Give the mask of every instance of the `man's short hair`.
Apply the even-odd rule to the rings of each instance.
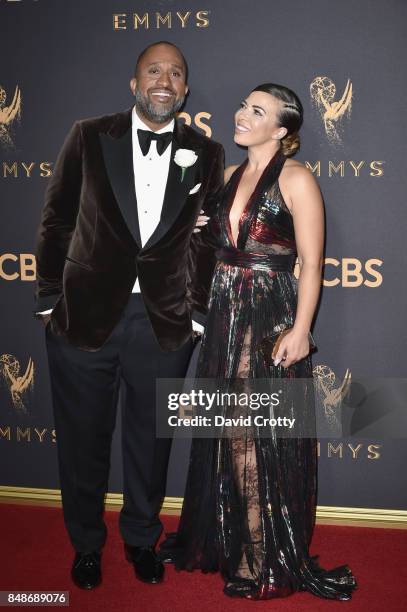
[[[134,75],[137,79],[137,74],[140,63],[143,58],[148,51],[155,46],[163,45],[167,45],[172,47],[177,50],[182,59],[184,65],[185,75],[185,82],[187,82],[188,76],[188,65],[186,60],[183,54],[179,48],[174,44],[168,41],[162,40],[164,41],[159,41],[151,44],[146,47],[140,54],[137,59],[135,68]]]

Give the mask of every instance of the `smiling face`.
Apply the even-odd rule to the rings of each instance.
[[[139,60],[135,77],[130,82],[130,86],[135,98],[136,110],[143,120],[153,129],[159,129],[171,121],[182,106],[188,89],[186,82],[186,67],[182,57],[177,49],[171,45],[159,44],[148,48]]]
[[[273,96],[267,93],[259,91],[254,91],[242,102],[240,108],[235,115],[235,128],[234,141],[238,144],[246,147],[251,146],[261,145],[272,140],[277,141],[284,137],[287,133],[287,129],[279,125],[278,117],[282,108],[282,102]]]

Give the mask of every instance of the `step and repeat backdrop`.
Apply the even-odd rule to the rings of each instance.
[[[314,331],[318,349],[313,359],[320,407],[326,426],[319,442],[319,505],[407,510],[405,472],[407,453],[402,426],[388,427],[393,403],[404,397],[407,292],[405,266],[407,216],[406,197],[406,117],[407,83],[405,77],[407,3],[400,0],[345,0],[339,4],[331,0],[266,0],[221,2],[214,0],[0,0],[2,56],[0,63],[0,175],[1,198],[0,249],[0,487],[59,488],[49,379],[42,324],[32,317],[35,270],[34,243],[45,191],[64,137],[75,120],[120,111],[133,105],[128,84],[139,52],[152,41],[167,40],[180,46],[190,65],[190,94],[181,116],[190,126],[225,145],[227,164],[240,163],[246,153],[233,144],[233,115],[239,104],[253,87],[267,80],[289,86],[300,96],[305,112],[301,150],[297,158],[308,166],[320,184],[326,207],[327,234],[322,295]],[[387,392],[376,393],[357,383],[359,405],[375,394],[375,410],[357,427],[343,429],[343,437],[338,435],[358,379],[393,380]],[[188,462],[188,441],[176,439],[170,464],[167,495],[182,496]],[[113,448],[109,492],[121,492],[120,410]]]

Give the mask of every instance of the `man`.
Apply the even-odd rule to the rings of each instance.
[[[148,47],[141,53],[130,85],[135,98],[134,108],[122,113],[76,122],[62,147],[47,192],[38,238],[36,311],[44,316],[56,428],[60,479],[65,523],[76,553],[71,573],[76,586],[91,589],[101,582],[101,551],[107,535],[102,513],[108,482],[111,441],[115,422],[118,391],[121,386],[124,503],[120,516],[120,529],[127,555],[140,579],[153,584],[162,581],[164,570],[153,548],[163,529],[158,515],[164,494],[171,441],[155,437],[155,379],[185,376],[192,349],[192,318],[205,315],[215,251],[207,229],[193,233],[200,210],[210,213],[223,180],[223,147],[175,119],[188,91],[186,61],[178,48],[164,41]]]

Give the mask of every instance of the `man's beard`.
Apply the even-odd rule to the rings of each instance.
[[[173,101],[170,107],[166,107],[156,108],[146,95],[145,97],[138,88],[137,88],[135,92],[135,101],[136,109],[146,118],[155,123],[164,123],[170,119],[174,118],[176,113],[180,110],[184,102],[185,97]]]

